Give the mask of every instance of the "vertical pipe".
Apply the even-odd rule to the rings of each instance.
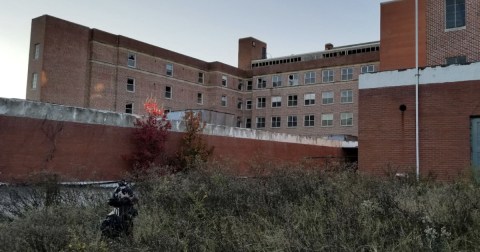
[[[419,62],[418,56],[419,52],[418,45],[418,35],[419,37],[418,24],[419,20],[418,19],[418,0],[415,0],[415,58],[416,74],[415,97],[415,102],[416,106],[415,110],[416,116],[415,122],[416,146],[416,178],[418,182],[420,175],[420,170],[419,149],[419,76],[420,78],[419,69]]]

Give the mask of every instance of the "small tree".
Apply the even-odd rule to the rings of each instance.
[[[195,114],[195,113],[191,111],[187,111],[184,116],[185,126],[186,127],[185,134],[182,139],[180,149],[177,153],[177,159],[179,163],[179,167],[181,171],[187,172],[198,167],[198,166],[207,162],[209,158],[213,153],[214,147],[208,147],[202,136],[203,129],[205,128],[205,123],[201,119],[201,114],[199,113]]]
[[[165,144],[169,130],[171,126],[170,122],[166,120],[166,115],[162,109],[158,108],[157,102],[153,98],[148,98],[144,104],[144,108],[147,113],[146,117],[136,120],[134,124],[136,128],[133,133],[133,140],[135,148],[132,154],[126,158],[131,162],[131,167],[135,172],[144,171],[150,167],[163,164],[165,153]]]

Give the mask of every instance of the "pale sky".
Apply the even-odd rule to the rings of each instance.
[[[380,3],[388,0],[202,0],[81,0],[2,0],[0,12],[0,50],[4,56],[0,64],[0,97],[15,98],[25,98],[31,19],[46,14],[86,26],[125,36],[209,62],[218,61],[237,67],[238,39],[251,36],[267,43],[267,54],[268,58],[319,51],[323,50],[325,42],[339,46],[380,40]]]

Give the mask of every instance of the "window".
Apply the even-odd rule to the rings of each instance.
[[[315,82],[315,72],[311,72],[313,71],[305,73],[304,78],[305,76],[304,83],[305,84],[314,84]]]
[[[273,75],[272,78],[272,83],[273,87],[281,87],[282,85],[281,76],[279,75]]]
[[[238,90],[242,90],[243,88],[243,80],[239,79],[238,80]]]
[[[203,94],[201,93],[197,93],[197,103],[199,104],[203,104]]]
[[[323,83],[332,82],[334,81],[334,74],[333,70],[322,70],[322,81]]]
[[[257,117],[256,120],[256,128],[265,128],[265,118],[263,117]]]
[[[243,108],[243,102],[241,98],[238,98],[237,107],[237,109],[242,110]]]
[[[198,83],[199,83],[203,84],[204,82],[204,73],[203,72],[199,72],[198,75]]]
[[[287,106],[292,107],[297,106],[298,100],[298,96],[296,95],[289,95],[288,98],[288,102]]]
[[[130,67],[135,68],[136,66],[136,54],[132,53],[128,53],[128,55],[127,66]]]
[[[32,89],[36,89],[37,87],[38,79],[38,75],[37,73],[33,73],[32,76],[32,80],[31,87]]]
[[[446,0],[446,16],[445,20],[446,24],[446,29],[461,27],[465,26],[465,0]]]
[[[353,124],[353,113],[342,113],[340,114],[341,118],[341,126],[352,126]]]
[[[168,86],[166,86],[165,89],[165,98],[170,99],[172,98],[172,87]]]
[[[277,116],[275,116],[270,119],[272,119],[271,122],[271,127],[274,128],[280,128],[281,126],[281,117]]]
[[[266,79],[262,77],[258,78],[257,79],[257,89],[262,89],[266,88]]]
[[[247,83],[247,91],[250,90],[254,89],[253,88],[253,85],[252,80],[248,80]]]
[[[447,65],[456,64],[466,64],[466,56],[458,56],[454,57],[450,57],[446,58],[446,63]]]
[[[334,100],[334,93],[333,91],[329,91],[327,92],[322,92],[322,104],[324,105],[329,104],[333,104]]]
[[[375,69],[374,65],[365,65],[361,67],[361,71],[362,75],[364,73],[371,73],[375,71]]]
[[[298,75],[297,73],[293,73],[293,74],[288,75],[288,82],[290,86],[295,86],[299,84],[298,81],[299,83],[298,79]]]
[[[265,108],[266,106],[266,98],[264,97],[258,97],[257,100],[257,108]]]
[[[287,127],[297,127],[297,116],[295,116],[291,115],[293,116],[288,116],[287,121]]]
[[[125,113],[132,114],[133,112],[133,103],[127,103],[125,106]]]
[[[272,99],[272,107],[281,107],[281,96],[274,96],[270,99]]]
[[[341,71],[341,80],[344,81],[352,80],[353,78],[353,68],[342,68]]]
[[[322,120],[321,125],[323,127],[329,127],[333,126],[333,114],[322,114],[321,119]]]
[[[252,100],[246,100],[246,110],[251,110],[252,108]]]
[[[251,128],[251,118],[246,118],[245,127],[247,128]]]
[[[227,105],[227,97],[224,95],[222,95],[221,100],[221,106],[226,107]]]
[[[34,60],[35,60],[39,59],[40,53],[40,44],[38,43],[34,45]]]
[[[169,63],[167,63],[166,66],[166,75],[171,77],[172,75],[173,77],[173,64]]]
[[[129,92],[135,92],[135,79],[133,78],[127,78],[127,83],[126,90]]]
[[[309,93],[311,94],[305,94],[304,97],[304,105],[308,106],[309,105],[314,105],[315,103],[315,94],[313,93]]]
[[[226,88],[227,84],[227,76],[223,75],[222,76],[222,86],[225,86]]]
[[[353,91],[351,90],[342,90],[341,93],[341,103],[352,103],[353,101]]]
[[[314,115],[305,115],[304,120],[304,126],[307,127],[313,127],[315,124],[315,119]]]

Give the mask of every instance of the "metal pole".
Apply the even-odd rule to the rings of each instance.
[[[417,181],[419,180],[420,176],[420,171],[419,148],[419,80],[420,76],[419,71],[419,60],[418,53],[419,55],[418,42],[419,38],[418,37],[418,0],[415,0],[415,56],[416,74],[415,97],[415,102],[416,106],[415,111],[416,115],[415,124],[416,130],[415,128],[416,138],[416,177]]]

